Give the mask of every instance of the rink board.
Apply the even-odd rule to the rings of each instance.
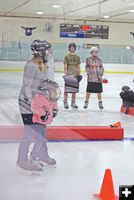
[[[65,141],[69,141],[84,140],[82,141],[89,140],[122,140],[124,137],[124,129],[122,128],[113,128],[106,126],[49,126],[47,129],[47,137],[48,141],[61,141],[61,140]],[[10,142],[11,141],[19,141],[22,139],[24,131],[24,127],[22,126],[0,126],[0,141]]]

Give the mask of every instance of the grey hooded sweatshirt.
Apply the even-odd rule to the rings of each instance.
[[[20,108],[21,113],[25,114],[26,113],[31,113],[31,100],[33,96],[34,92],[35,91],[37,90],[40,84],[43,80],[47,79],[47,72],[41,72],[39,68],[38,64],[37,64],[32,61],[30,61],[26,63],[24,67],[23,82],[22,88],[21,88],[19,96]]]

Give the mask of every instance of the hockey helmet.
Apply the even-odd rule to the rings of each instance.
[[[36,39],[38,40],[34,40],[31,45],[31,49],[33,53],[33,55],[37,57],[37,56],[42,58],[43,62],[46,63],[47,63],[47,62],[49,59],[51,55],[50,56],[51,52],[51,49],[52,45],[48,42],[44,40],[42,40]]]
[[[130,87],[128,86],[123,86],[122,89],[123,92],[126,92],[130,90]]]
[[[98,47],[94,46],[92,48],[91,46],[90,52],[92,55],[92,52],[97,52],[98,54],[99,50]]]
[[[58,83],[56,83],[56,82],[49,79],[45,79],[47,80],[42,81],[39,87],[39,89],[43,95],[47,96],[48,98],[49,99],[54,102],[55,102],[59,99],[61,95],[61,91],[59,87]]]

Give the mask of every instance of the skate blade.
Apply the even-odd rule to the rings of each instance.
[[[74,110],[77,110],[78,108],[71,107],[73,111]]]
[[[31,162],[33,163],[33,164],[39,167],[40,167],[43,171],[45,167],[49,167],[53,168],[54,166],[54,169],[56,164],[52,165],[49,164],[45,162],[41,161],[37,160],[39,161],[35,160]]]
[[[43,170],[42,172],[34,171],[29,171],[25,170],[18,166],[17,167],[16,171],[21,174],[30,176],[31,175],[42,175],[43,174]]]

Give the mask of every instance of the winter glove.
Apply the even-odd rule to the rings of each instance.
[[[47,110],[44,116],[43,114],[41,117],[40,117],[42,121],[46,121],[48,118],[48,117],[50,114]]]
[[[58,113],[58,109],[53,109],[53,118],[55,118],[56,117]]]
[[[83,78],[82,75],[79,75],[74,77],[78,79],[77,80],[79,83],[82,79]]]
[[[31,98],[25,97],[24,100],[25,103],[30,105],[31,103]]]

